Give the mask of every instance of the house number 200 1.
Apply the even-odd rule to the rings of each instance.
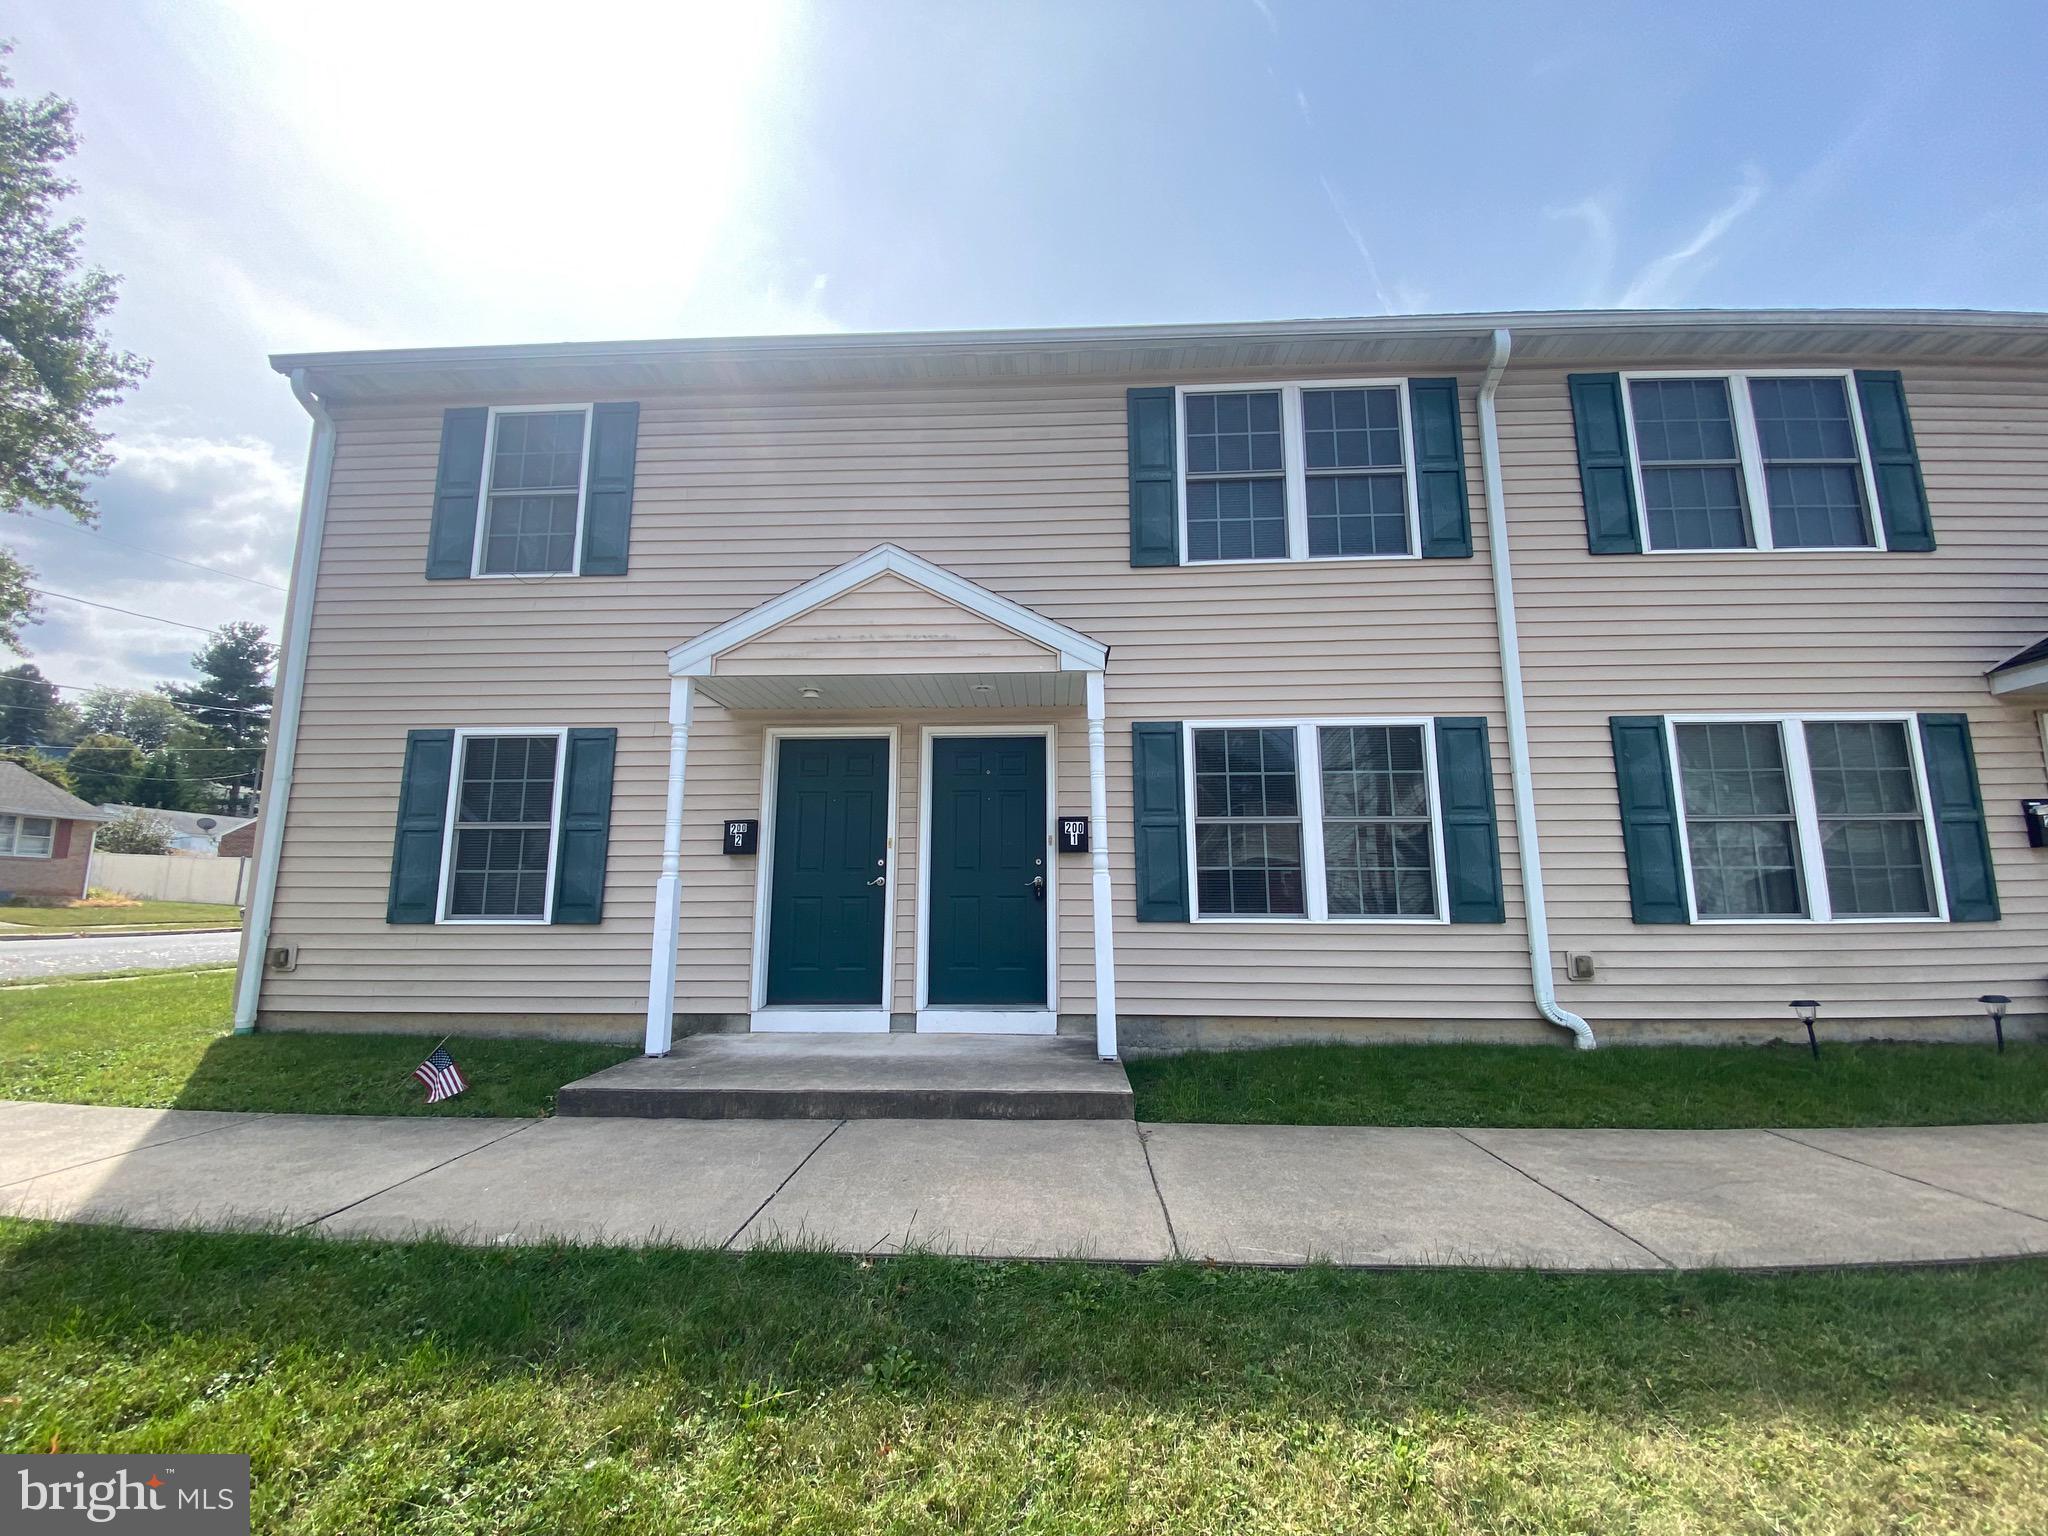
[[[1090,852],[1090,819],[1085,817],[1060,818],[1058,823],[1059,851],[1066,853]]]

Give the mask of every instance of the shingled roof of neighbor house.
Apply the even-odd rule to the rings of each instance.
[[[107,822],[116,819],[12,761],[0,761],[0,813],[97,822]]]

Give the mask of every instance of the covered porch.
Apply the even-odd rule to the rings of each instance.
[[[685,846],[689,758],[704,702],[727,742],[738,729],[761,763],[758,803],[720,804],[723,845],[716,877],[738,906],[744,869],[751,868],[746,1029],[754,1033],[1056,1034],[1062,1013],[1061,930],[1068,936],[1067,1026],[1092,1018],[1095,1056],[1117,1057],[1114,959],[1111,941],[1102,646],[1085,635],[895,546],[882,545],[671,650],[670,744],[660,875],[656,887],[645,1044],[648,1056],[665,1056],[676,1042],[678,944],[688,939],[689,883],[710,873]],[[736,794],[729,774],[720,798]]]

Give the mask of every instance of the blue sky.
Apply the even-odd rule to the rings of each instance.
[[[878,0],[727,4],[215,3],[30,0],[10,8],[18,85],[76,98],[87,143],[77,165],[92,257],[126,276],[116,339],[155,360],[153,377],[113,417],[121,464],[101,489],[104,538],[17,518],[0,529],[52,589],[198,625],[280,616],[307,424],[265,354],[307,348],[706,334],[1225,320],[1534,307],[1884,305],[2048,309],[2048,105],[2040,84],[2048,11],[2038,4],[1328,4],[1299,0],[1097,0],[998,5]],[[199,635],[52,600],[28,638],[33,658],[59,683],[136,685],[179,674]],[[247,582],[160,563],[113,538],[242,573]]]

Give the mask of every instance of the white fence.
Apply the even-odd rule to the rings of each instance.
[[[248,886],[250,858],[201,858],[94,851],[87,885],[145,899],[239,905]]]

